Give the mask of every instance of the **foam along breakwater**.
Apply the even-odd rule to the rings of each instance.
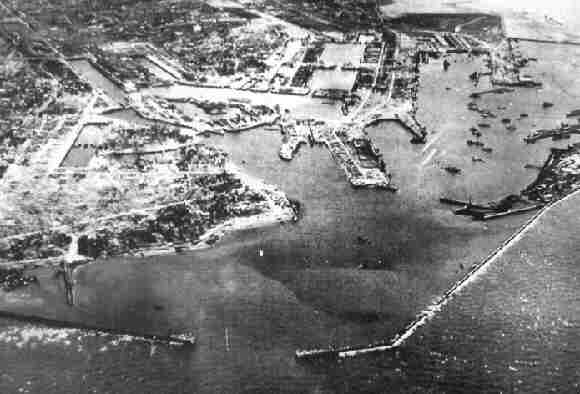
[[[171,345],[186,346],[188,347],[196,345],[196,337],[189,333],[179,334],[164,334],[166,335],[144,333],[129,329],[100,327],[74,322],[52,319],[6,311],[0,311],[0,318],[15,320],[28,323],[42,325],[53,328],[68,329],[76,329],[103,336],[110,335],[128,337],[128,339],[163,343]]]
[[[414,335],[416,331],[431,320],[452,300],[463,290],[487,271],[487,269],[524,236],[529,230],[535,226],[548,211],[580,192],[579,189],[563,198],[546,205],[528,220],[497,248],[490,253],[487,257],[477,264],[473,265],[468,272],[433,303],[418,314],[415,319],[411,322],[391,340],[367,345],[336,348],[305,350],[298,350],[294,353],[296,358],[303,361],[324,360],[336,360],[384,352],[394,350],[404,345],[406,341]]]

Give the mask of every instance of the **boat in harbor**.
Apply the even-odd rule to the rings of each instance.
[[[554,104],[550,102],[543,102],[542,107],[545,108],[550,108],[554,106]]]
[[[483,142],[479,141],[467,140],[466,143],[469,146],[476,146],[483,147]]]
[[[453,166],[448,166],[444,167],[444,170],[453,175],[457,175],[457,174],[461,173],[462,170],[460,168]]]

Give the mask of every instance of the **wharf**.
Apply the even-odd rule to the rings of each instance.
[[[287,141],[281,147],[279,151],[279,155],[281,159],[289,161],[292,160],[295,154],[298,150],[301,145],[307,143],[307,140],[302,136],[290,136]]]
[[[381,188],[396,192],[397,188],[391,185],[385,174],[378,169],[365,169],[361,168],[352,156],[345,145],[335,133],[331,131],[325,138],[325,142],[333,157],[346,174],[347,178],[353,187],[358,187]]]
[[[279,115],[270,116],[263,118],[265,119],[260,119],[254,122],[243,123],[232,125],[232,121],[227,122],[232,126],[224,129],[227,132],[239,132],[248,130],[264,126],[270,126],[276,123],[279,119]]]
[[[408,131],[412,136],[411,143],[416,144],[422,144],[426,142],[426,137],[427,135],[426,128],[422,125],[419,122],[413,115],[406,113],[401,116],[399,113],[392,113],[390,114],[381,115],[373,117],[368,121],[364,124],[363,128],[371,126],[384,121],[393,121],[398,123]]]
[[[197,134],[207,132],[213,132],[217,134],[224,134],[222,133],[218,133],[203,122],[187,121],[183,119],[178,113],[172,113],[164,108],[153,100],[149,99],[145,99],[141,94],[134,94],[129,97],[129,105],[140,118],[154,122],[158,122],[170,125],[175,127],[188,129]]]

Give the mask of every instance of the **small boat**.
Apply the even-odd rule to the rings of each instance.
[[[467,140],[466,144],[469,146],[477,146],[482,147],[484,145],[483,143],[479,141]]]
[[[504,124],[509,124],[511,123],[511,119],[509,118],[504,118],[500,121]]]
[[[489,123],[478,123],[478,127],[483,128],[489,128],[491,127]]]
[[[477,131],[472,131],[472,135],[476,137],[476,138],[480,138],[482,135],[482,133],[481,132],[476,130]]]
[[[517,130],[517,127],[514,125],[510,125],[505,128],[509,131],[513,131]]]
[[[457,174],[461,173],[461,169],[457,167],[453,166],[448,166],[444,167],[444,170],[453,175],[457,175]]]
[[[492,153],[493,151],[494,150],[490,147],[482,147],[482,151],[486,153]]]
[[[549,108],[554,106],[554,104],[550,102],[543,102],[542,107],[545,108]]]
[[[475,127],[472,127],[468,130],[473,133],[474,132],[478,131],[479,130]]]
[[[472,162],[476,163],[477,162],[484,162],[484,160],[483,159],[478,157],[472,156]]]
[[[521,115],[520,113],[520,118],[527,118],[529,115],[526,113],[522,113]]]
[[[358,235],[360,236],[357,236],[357,243],[360,245],[370,244],[370,240],[366,237],[362,236]]]

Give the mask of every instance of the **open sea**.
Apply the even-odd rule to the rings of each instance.
[[[450,71],[444,74],[441,61],[433,61],[422,68],[418,118],[431,130],[427,145],[411,145],[405,131],[391,123],[383,123],[367,130],[384,156],[400,193],[352,189],[325,148],[303,146],[292,163],[281,162],[277,154],[282,139],[277,131],[262,129],[207,139],[229,152],[232,160],[253,175],[275,184],[302,203],[303,215],[299,222],[229,234],[210,249],[185,254],[137,259],[110,259],[78,268],[75,307],[65,306],[61,285],[46,272],[40,287],[0,295],[0,308],[110,327],[132,329],[154,334],[193,332],[198,340],[195,348],[182,348],[115,336],[99,336],[78,330],[64,330],[0,319],[0,392],[87,393],[387,393],[509,393],[579,392],[580,298],[577,223],[580,197],[573,198],[544,217],[524,238],[396,352],[332,364],[300,364],[294,358],[294,350],[333,345],[364,344],[391,337],[427,305],[522,224],[527,216],[482,223],[456,216],[437,201],[441,195],[484,202],[518,192],[538,174],[523,165],[543,163],[551,146],[562,146],[570,142],[525,144],[522,138],[535,128],[555,126],[578,104],[580,85],[577,81],[580,47],[520,43],[520,49],[539,60],[526,70],[544,81],[543,89],[521,89],[509,94],[485,96],[479,105],[499,114],[481,138],[494,152],[489,156],[466,145],[470,127],[482,120],[467,108],[469,93],[489,87],[485,80],[475,88],[467,78],[471,72],[484,69],[482,59],[453,56]],[[500,122],[501,117],[517,118],[523,112],[531,116],[515,122],[518,130],[509,133]],[[441,169],[448,164],[463,168],[462,175],[452,176]],[[296,105],[295,113],[309,116],[311,109]],[[543,110],[542,101],[552,101],[556,106]],[[472,163],[472,156],[483,156],[485,163]],[[337,109],[329,105],[328,117]]]

